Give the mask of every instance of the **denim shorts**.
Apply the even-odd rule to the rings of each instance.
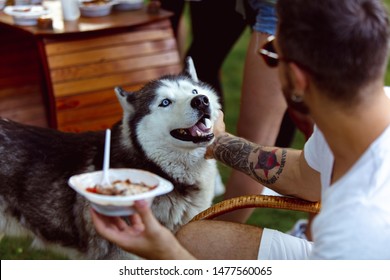
[[[276,31],[277,21],[275,6],[276,5],[272,4],[265,0],[248,0],[249,4],[251,8],[252,8],[256,15],[256,23],[252,26],[253,30],[258,32],[263,33],[274,35]]]

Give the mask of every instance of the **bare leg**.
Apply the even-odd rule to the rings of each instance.
[[[166,10],[170,11],[174,14],[170,18],[170,20],[174,34],[176,38],[179,54],[182,61],[184,61],[186,50],[186,44],[188,29],[186,22],[183,15],[186,3],[182,0],[161,0],[161,7]]]
[[[186,54],[186,40],[188,40],[187,36],[188,32],[188,27],[184,18],[184,16],[181,16],[178,26],[177,35],[177,43],[181,61],[184,61]]]
[[[237,135],[260,145],[274,145],[275,141],[277,137],[283,116],[287,107],[286,103],[283,97],[278,77],[277,69],[272,69],[268,67],[257,53],[257,51],[263,44],[269,35],[253,31],[248,49],[245,63],[240,112],[237,128]],[[226,185],[225,199],[242,195],[251,194],[260,194],[264,187],[243,173],[233,170]],[[223,215],[218,219],[222,220],[238,222],[245,222],[252,212],[252,209],[243,209]]]
[[[262,229],[253,226],[228,222],[218,221],[209,221],[204,221],[192,222],[186,225],[177,233],[177,237],[180,243],[192,254],[198,259],[238,259],[242,260],[249,259],[257,259],[262,233]]]

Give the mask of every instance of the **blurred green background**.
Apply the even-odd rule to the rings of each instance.
[[[229,132],[235,134],[236,130],[236,125],[239,111],[240,93],[243,69],[243,64],[245,60],[246,48],[249,41],[250,33],[249,28],[236,44],[227,58],[223,66],[221,74],[223,84],[225,100],[225,117],[226,127]],[[20,238],[2,237],[0,234],[0,259],[67,259],[63,256],[49,251],[38,250],[30,248],[31,239],[27,238]],[[299,218],[305,218],[307,214],[293,211],[269,209],[256,209],[247,223],[254,224],[264,227],[274,228],[283,231],[289,230]],[[292,147],[297,148],[302,148],[304,144],[304,137],[298,131],[295,135]],[[230,169],[220,164],[219,166],[223,180],[225,182],[229,175]],[[390,85],[390,68],[388,67],[386,78],[386,85]],[[386,5],[389,6],[390,0],[385,0]],[[187,17],[187,24],[189,27],[190,23]],[[216,201],[221,200],[220,196]]]

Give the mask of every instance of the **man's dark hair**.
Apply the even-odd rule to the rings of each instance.
[[[326,91],[333,100],[353,101],[353,94],[360,88],[381,77],[386,69],[389,43],[389,22],[387,12],[383,5],[382,1],[376,0],[278,0],[277,9],[279,19],[278,38],[279,47],[284,58],[295,62],[311,75],[318,87]]]

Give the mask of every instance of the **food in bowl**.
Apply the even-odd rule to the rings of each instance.
[[[105,195],[120,195],[122,196],[139,194],[152,190],[157,187],[157,185],[151,186],[148,185],[142,182],[138,183],[134,183],[129,179],[125,179],[127,180],[117,180],[113,182],[112,182],[110,186],[104,186],[100,184],[97,184],[92,187],[90,187],[86,188],[86,191],[93,193]]]
[[[115,1],[107,0],[94,0],[90,1],[81,1],[79,7],[81,16],[88,17],[96,17],[105,16],[110,14],[113,6],[115,3]]]
[[[28,6],[24,6],[18,7],[20,6],[15,6],[13,10],[15,12],[23,13],[24,12],[30,12],[32,9],[32,7]]]
[[[82,1],[82,4],[87,6],[90,5],[103,5],[108,3],[112,1],[108,0],[92,0],[90,1]]]
[[[136,200],[144,200],[150,205],[155,197],[165,194],[173,190],[172,183],[161,177],[145,170],[135,169],[129,169],[123,168],[121,169],[109,169],[109,174],[108,178],[110,183],[115,184],[118,189],[122,189],[127,185],[139,185],[137,186],[132,186],[130,191],[125,193],[116,193],[118,190],[110,190],[114,193],[109,194],[101,193],[106,191],[99,190],[103,177],[103,171],[95,171],[71,176],[68,182],[69,186],[82,196],[88,200],[93,208],[100,213],[109,216],[124,216],[134,213],[133,205]]]

